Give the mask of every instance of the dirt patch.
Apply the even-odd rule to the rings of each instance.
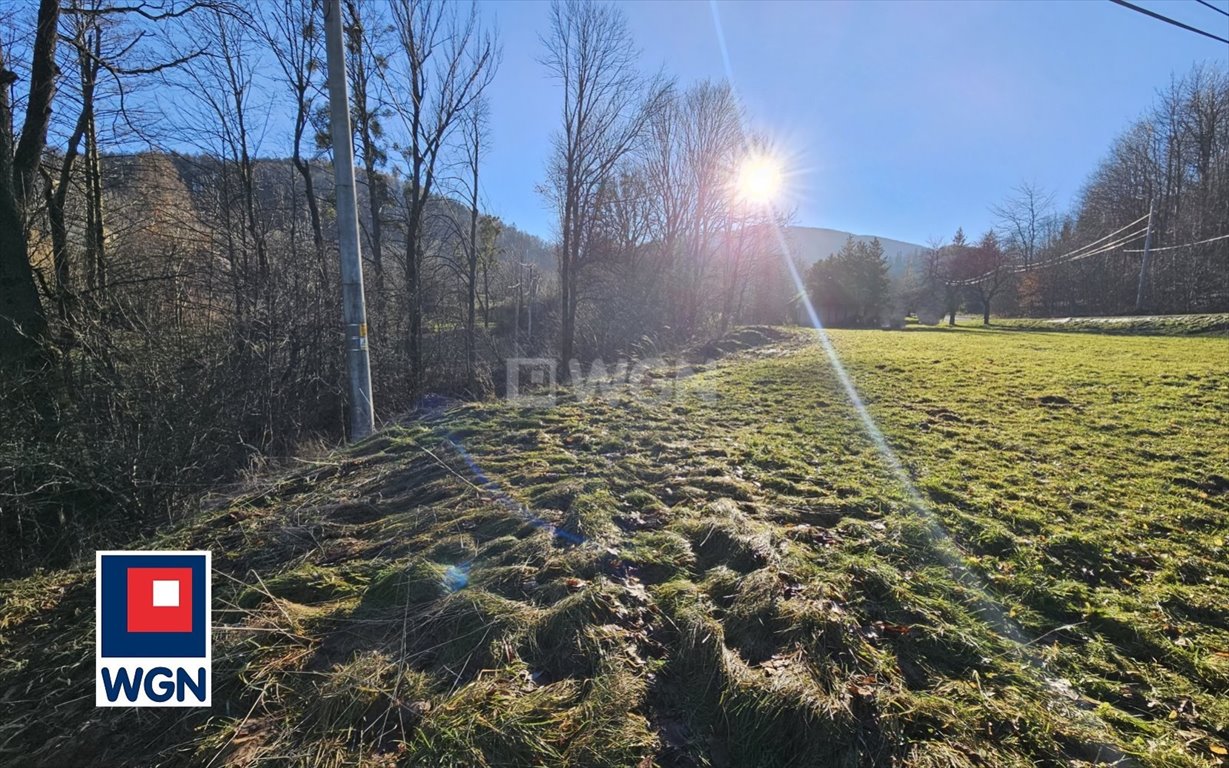
[[[1036,399],[1040,405],[1048,407],[1064,407],[1072,405],[1072,401],[1062,395],[1043,395]]]
[[[1200,491],[1213,496],[1223,495],[1229,492],[1229,478],[1217,474],[1213,474],[1201,479],[1203,480],[1187,477],[1177,477],[1172,480],[1173,484],[1182,487]]]

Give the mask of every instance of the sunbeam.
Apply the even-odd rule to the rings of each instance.
[[[974,587],[980,596],[981,617],[995,632],[1008,641],[1019,657],[1041,676],[1047,690],[1053,694],[1073,691],[1070,683],[1053,677],[1044,668],[1044,663],[1028,650],[1033,641],[1007,615],[979,576],[968,569],[958,558],[959,547],[921,495],[908,471],[868,410],[819,317],[795,262],[778,217],[769,216],[779,251],[811,327],[845,394],[855,411],[865,433],[875,446],[880,457],[906,495],[911,509],[923,516],[931,535],[934,553],[961,583]],[[734,93],[738,93],[718,7],[716,0],[710,0],[710,9],[729,84]],[[1053,701],[1076,717],[1105,728],[1104,723],[1092,712],[1071,707],[1069,697],[1053,695]],[[1124,756],[1110,744],[1101,744],[1096,746],[1102,755],[1109,755],[1116,760]],[[773,204],[770,199],[763,205],[771,210]],[[748,145],[748,155],[754,150]],[[745,130],[743,136],[752,135]]]

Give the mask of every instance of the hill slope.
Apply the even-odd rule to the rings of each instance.
[[[872,235],[856,235],[844,231],[813,227],[791,226],[786,229],[786,236],[790,244],[793,255],[807,265],[828,257],[838,251],[851,235],[855,241],[868,242],[876,237]],[[924,246],[888,238],[878,237],[893,276],[898,276],[904,273],[910,260],[923,250]]]
[[[30,765],[814,766],[832,765],[971,766],[1081,765],[1128,756],[1143,765],[1210,766],[1229,737],[1229,551],[1223,528],[1229,509],[1229,341],[1217,338],[1148,338],[942,330],[832,332],[835,343],[878,423],[915,478],[925,504],[911,505],[847,403],[826,359],[806,335],[750,329],[711,347],[734,355],[694,371],[667,397],[668,375],[655,378],[656,398],[623,394],[535,409],[501,402],[437,407],[356,447],[256,488],[147,543],[148,548],[209,548],[214,552],[215,684],[213,710],[98,710],[93,708],[93,575],[87,567],[0,584],[0,763]]]

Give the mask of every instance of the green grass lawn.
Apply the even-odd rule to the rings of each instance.
[[[0,583],[0,763],[306,765],[844,766],[1219,765],[1229,746],[1229,339],[912,328],[904,332],[832,331],[832,341],[911,487],[866,433],[812,333],[743,331],[735,353],[682,379],[675,397],[616,396],[538,409],[493,402],[442,409],[227,501],[142,546],[210,548],[214,554],[214,708],[210,711],[93,709],[93,566]]]

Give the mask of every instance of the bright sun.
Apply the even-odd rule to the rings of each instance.
[[[746,201],[758,205],[765,205],[775,200],[782,186],[782,177],[780,164],[773,158],[762,155],[751,155],[744,159],[739,170],[737,185],[738,194]]]

